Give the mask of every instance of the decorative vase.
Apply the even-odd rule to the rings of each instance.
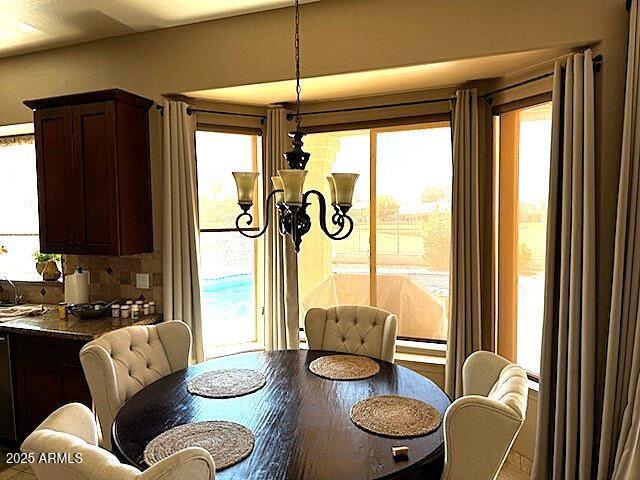
[[[44,269],[42,272],[43,279],[46,281],[56,281],[61,277],[61,273],[58,268],[57,263],[53,260],[47,261]]]

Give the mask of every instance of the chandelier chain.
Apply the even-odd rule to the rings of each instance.
[[[295,0],[295,55],[296,77],[296,130],[299,131],[301,118],[300,113],[300,98],[301,94],[300,75],[300,13],[299,0]]]

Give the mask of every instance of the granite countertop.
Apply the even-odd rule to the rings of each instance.
[[[23,316],[6,319],[0,323],[0,332],[7,333],[65,338],[65,339],[90,341],[106,333],[126,326],[137,325],[151,325],[162,321],[162,314],[158,313],[152,315],[144,316],[134,320],[106,317],[82,320],[72,315],[66,320],[59,320],[57,305],[43,305],[49,309],[45,314],[34,316]]]

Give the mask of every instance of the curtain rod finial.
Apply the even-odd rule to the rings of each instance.
[[[596,72],[600,72],[602,68],[603,56],[604,55],[598,54],[600,55],[596,55],[593,59],[593,63],[594,71]]]

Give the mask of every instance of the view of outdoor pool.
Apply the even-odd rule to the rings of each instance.
[[[255,311],[254,288],[253,274],[240,274],[216,278],[206,278],[201,280],[201,299],[203,318],[203,326],[205,337],[205,344],[211,346],[226,345],[246,342],[252,340],[246,338],[246,333],[255,331],[254,324]]]

